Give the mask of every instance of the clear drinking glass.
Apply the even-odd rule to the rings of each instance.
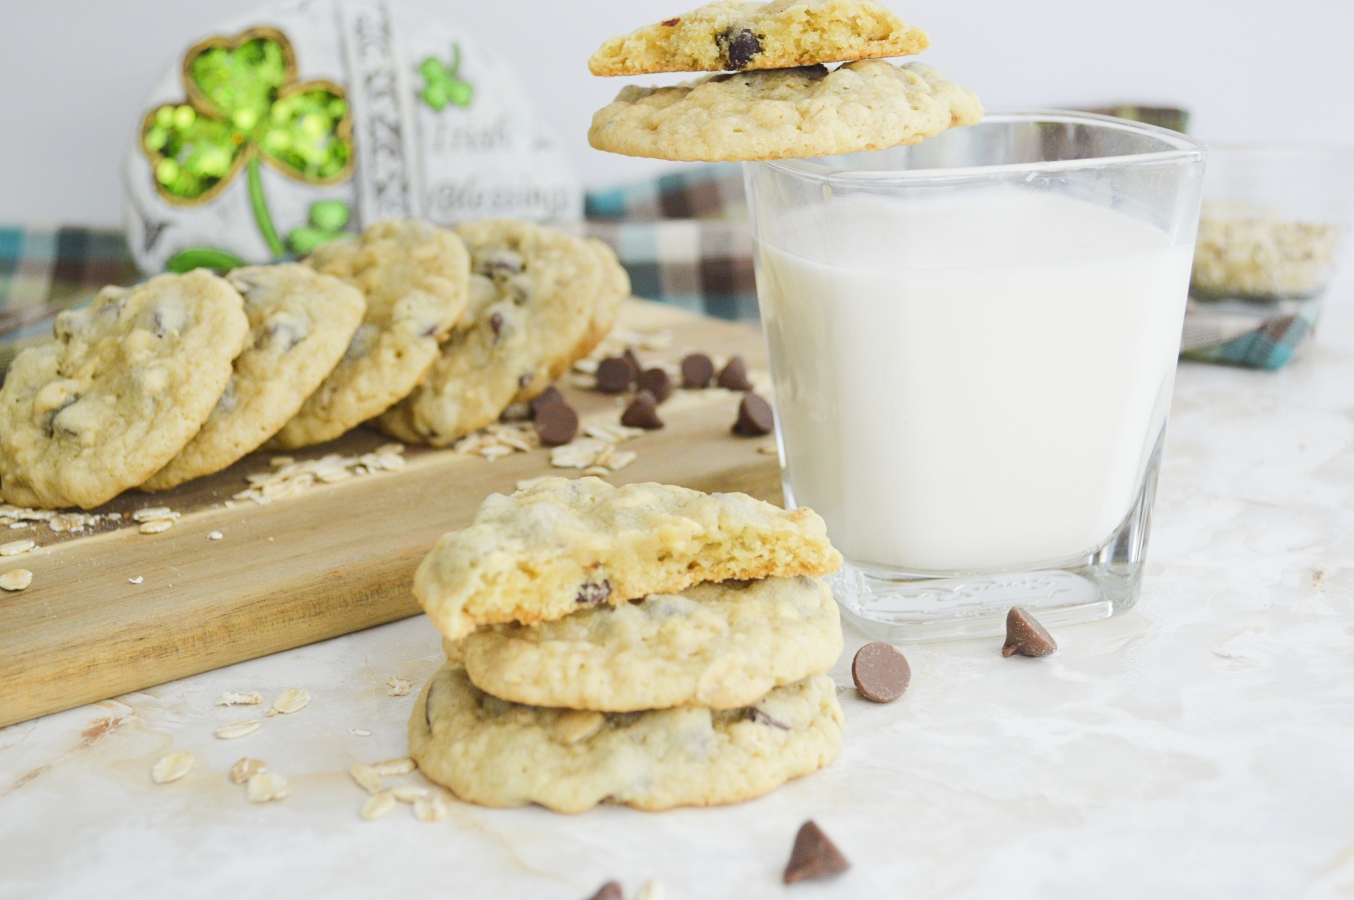
[[[831,158],[754,163],[745,166],[759,299],[769,347],[786,502],[819,511],[847,563],[833,585],[845,614],[872,636],[904,641],[1001,633],[1007,609],[1020,604],[1053,625],[1113,615],[1137,600],[1164,425],[1169,409],[1199,210],[1205,148],[1190,137],[1151,126],[1084,113],[1030,111],[998,114],[910,147]]]

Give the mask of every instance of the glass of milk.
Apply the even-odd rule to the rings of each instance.
[[[1198,220],[1205,148],[1190,137],[1155,127],[1093,114],[1035,111],[991,114],[980,125],[955,129],[915,146],[829,158],[746,164],[759,299],[770,352],[786,504],[816,509],[847,562],[833,586],[845,613],[874,637],[904,641],[1001,633],[1010,606],[1024,606],[1048,626],[1108,616],[1133,604],[1141,581],[1152,498],[1175,372]]]

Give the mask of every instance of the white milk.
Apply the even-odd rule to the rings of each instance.
[[[793,500],[822,514],[835,544],[853,564],[938,573],[1022,568],[1068,560],[1104,545],[1131,509],[1169,407],[1193,245],[1171,245],[1165,232],[1122,213],[1050,193],[997,188],[911,202],[856,198],[796,211],[763,231],[757,278],[773,361],[777,408]]]

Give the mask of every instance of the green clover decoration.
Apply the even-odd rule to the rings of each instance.
[[[457,77],[461,58],[459,45],[454,43],[452,47],[452,62],[448,66],[436,57],[430,56],[423,60],[419,67],[419,72],[424,79],[425,85],[420,94],[421,99],[434,110],[440,112],[450,103],[463,107],[469,107],[473,97],[473,85]]]
[[[343,227],[348,223],[350,212],[348,204],[341,200],[322,200],[312,204],[309,211],[309,225],[293,229],[288,235],[287,241],[298,256],[307,256],[321,245],[344,235]]]
[[[263,238],[276,258],[285,257],[286,249],[273,222],[264,193],[259,161],[263,160],[290,178],[310,184],[330,185],[350,178],[354,161],[350,110],[343,87],[323,79],[297,83],[297,68],[291,42],[277,29],[255,26],[231,38],[213,37],[192,46],[183,59],[184,103],[162,105],[145,115],[140,142],[151,163],[157,193],[173,205],[192,206],[212,200],[244,167],[248,183],[251,208]],[[212,248],[191,248],[186,254],[234,256]],[[323,230],[337,232],[347,220],[346,204],[338,227]],[[315,207],[332,201],[321,201],[311,208],[312,225],[317,225]],[[174,270],[188,262],[171,260],[167,267]],[[333,221],[333,213],[320,213],[325,222]]]

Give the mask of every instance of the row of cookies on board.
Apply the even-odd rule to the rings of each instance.
[[[23,506],[93,508],[133,486],[156,492],[222,469],[263,445],[286,450],[327,441],[370,419],[399,440],[443,446],[497,419],[506,407],[537,395],[606,336],[630,287],[613,251],[600,242],[518,220],[487,220],[444,229],[420,220],[388,220],[319,248],[306,262],[244,267],[220,277],[206,270],[161,275],[133,288],[106,287],[87,308],[63,312],[55,320],[53,340],[19,354],[0,389],[0,497]]]
[[[625,155],[687,161],[747,161],[826,156],[914,144],[954,126],[974,124],[982,118],[982,104],[974,93],[949,81],[937,69],[918,63],[894,65],[880,58],[915,55],[929,47],[929,37],[874,0],[775,0],[769,3],[717,0],[695,10],[606,41],[588,62],[593,74],[607,76],[676,72],[722,72],[674,87],[625,87],[612,103],[595,114],[588,136],[592,147]],[[831,71],[826,65],[846,61]]]
[[[821,576],[836,570],[842,559],[828,541],[823,520],[810,510],[784,510],[741,494],[712,494],[661,484],[612,485],[592,477],[543,479],[509,496],[491,495],[467,528],[445,535],[417,570],[414,594],[443,635],[448,662],[426,685],[410,717],[410,748],[423,773],[469,801],[496,807],[538,803],[563,812],[580,812],[606,800],[647,809],[728,803],[751,799],[830,763],[840,752],[843,720],[834,683],[827,674],[843,649],[838,607]]]

